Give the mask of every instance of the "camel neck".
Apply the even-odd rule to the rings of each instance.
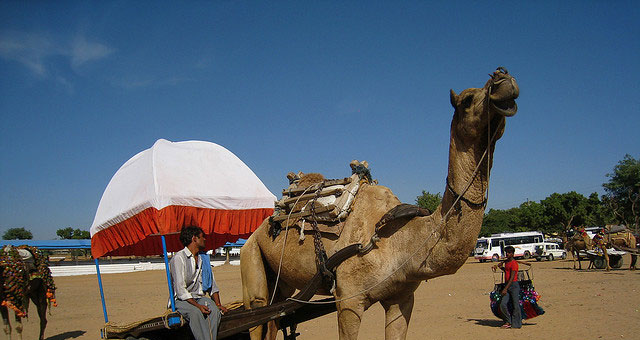
[[[460,147],[455,138],[452,137],[450,145],[449,164],[442,209],[443,214],[447,212],[452,205],[460,195],[459,203],[466,206],[472,210],[484,211],[486,203],[486,194],[488,187],[488,180],[490,173],[491,162],[490,160],[493,154],[493,146],[490,150],[486,150],[486,143],[482,143],[465,148]]]

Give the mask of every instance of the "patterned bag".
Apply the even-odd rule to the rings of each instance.
[[[538,304],[540,296],[535,290],[528,270],[518,272],[518,282],[520,286],[519,303],[523,319],[530,319],[545,313],[545,312]],[[504,289],[506,283],[504,283],[504,274],[503,277],[502,282],[495,284],[494,289],[490,294],[490,306],[493,313],[498,318],[502,319],[500,308],[500,303],[502,299],[501,291]],[[513,313],[513,308],[511,304],[507,304],[509,313]]]

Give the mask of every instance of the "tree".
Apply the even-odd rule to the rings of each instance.
[[[507,210],[502,210],[490,209],[483,218],[483,223],[481,229],[480,236],[487,236],[498,233],[521,231],[525,231],[526,229],[519,228],[518,208],[514,208]]]
[[[540,202],[545,207],[545,213],[548,219],[549,229],[558,232],[563,232],[568,227],[585,225],[587,214],[587,200],[583,195],[573,191],[562,194],[554,193]]]
[[[632,228],[638,233],[640,226],[640,160],[637,160],[627,153],[622,160],[614,167],[613,173],[605,175],[610,178],[609,182],[602,184],[608,195],[602,198],[612,211],[617,222],[622,223]]]
[[[68,228],[58,229],[55,233],[62,239],[90,239],[90,233],[87,231],[79,229],[74,229],[70,227],[66,227]]]
[[[545,213],[545,209],[543,205],[539,203],[532,201],[528,201],[521,204],[518,210],[518,219],[519,227],[523,228],[527,230],[535,231],[539,231],[548,234],[556,231],[551,228],[549,228],[548,217]]]
[[[2,238],[5,240],[23,240],[32,239],[33,237],[32,233],[23,227],[20,228],[9,228],[4,234]]]
[[[416,203],[419,207],[426,208],[433,213],[440,204],[442,200],[442,196],[440,193],[432,194],[427,191],[423,190],[421,196],[416,196]]]

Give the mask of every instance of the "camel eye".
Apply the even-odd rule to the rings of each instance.
[[[461,102],[461,106],[464,108],[466,108],[470,106],[473,100],[473,95],[467,95]]]

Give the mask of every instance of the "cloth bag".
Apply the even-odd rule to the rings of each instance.
[[[526,279],[518,282],[520,286],[519,303],[523,319],[530,319],[545,313],[545,312],[538,304],[540,296],[535,290],[531,279]],[[490,294],[490,306],[493,313],[498,318],[502,319],[502,314],[500,310],[500,303],[503,297],[501,293],[507,283],[499,283],[494,285],[494,289]],[[508,303],[509,314],[513,312],[512,304]]]

